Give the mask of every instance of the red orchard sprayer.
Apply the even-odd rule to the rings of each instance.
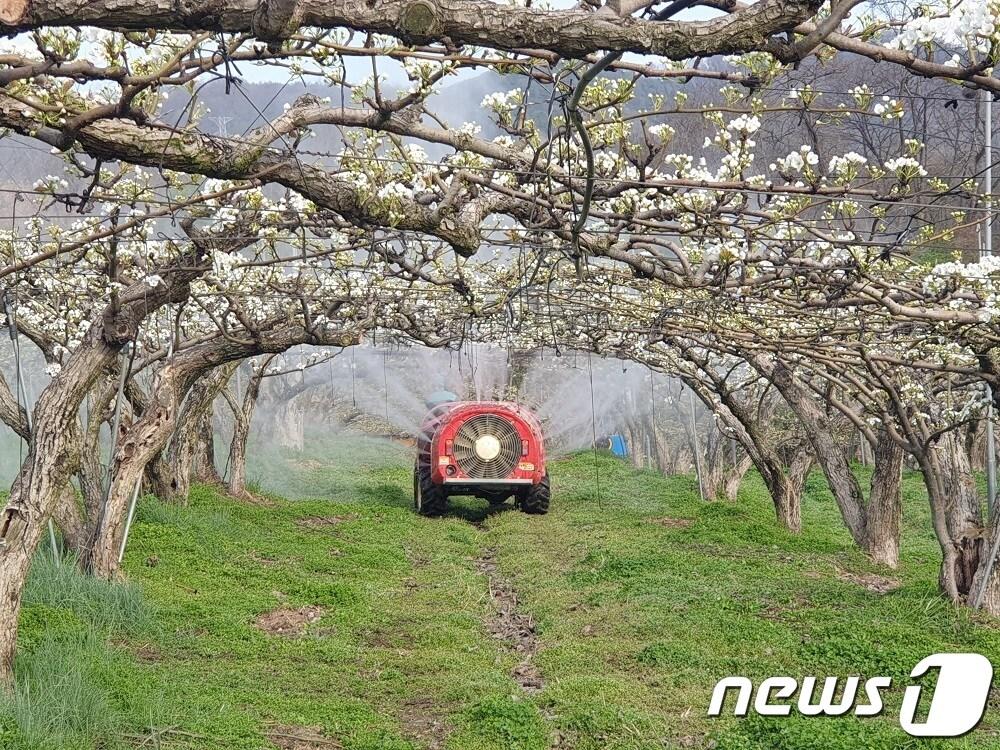
[[[446,509],[449,495],[469,495],[485,499],[492,504],[501,504],[513,496],[516,506],[526,513],[543,514],[549,510],[550,486],[546,470],[543,440],[540,422],[529,410],[512,402],[450,401],[435,405],[426,416],[419,435],[414,473],[414,506],[423,515],[438,515]]]

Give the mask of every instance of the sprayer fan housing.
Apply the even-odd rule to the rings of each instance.
[[[503,502],[513,495],[523,507],[529,494],[539,492],[544,482],[547,509],[548,486],[541,426],[538,420],[528,409],[511,402],[486,402],[456,401],[442,404],[432,409],[424,420],[418,440],[418,453],[415,473],[425,477],[423,498],[430,488],[448,495],[470,495],[484,498],[493,503]],[[415,495],[415,503],[419,509],[425,506]]]

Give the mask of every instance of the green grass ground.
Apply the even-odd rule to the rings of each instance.
[[[709,719],[706,714],[712,687],[724,675],[886,675],[903,682],[919,659],[937,651],[977,651],[1000,663],[999,623],[955,611],[936,594],[937,553],[918,476],[908,476],[900,589],[882,595],[849,578],[876,572],[852,547],[819,475],[809,478],[801,536],[778,530],[763,486],[751,476],[736,504],[700,503],[693,480],[636,471],[608,456],[599,457],[599,495],[593,455],[581,455],[553,463],[554,507],[546,518],[509,511],[489,515],[479,501],[460,501],[450,517],[426,520],[410,512],[410,454],[401,446],[362,438],[348,445],[313,442],[309,453],[259,459],[252,468],[266,488],[297,498],[238,503],[209,488],[197,488],[185,509],[144,498],[126,561],[130,586],[110,586],[81,579],[43,559],[37,563],[22,620],[18,694],[0,702],[0,747],[5,750],[91,748],[309,748],[491,750],[647,750],[677,747],[807,750],[811,748],[1000,747],[996,698],[982,726],[964,738],[932,744],[906,737],[894,720],[901,690],[888,693],[890,708],[880,718]],[[526,694],[511,676],[521,657],[486,632],[493,609],[489,582],[476,560],[494,549],[500,573],[518,591],[519,609],[536,623],[543,690]],[[269,634],[257,627],[258,618],[278,610],[306,612],[310,620],[299,635]]]

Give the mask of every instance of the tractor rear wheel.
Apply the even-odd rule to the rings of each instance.
[[[447,495],[442,486],[434,483],[431,478],[430,470],[418,463],[414,469],[414,509],[422,515],[431,516],[440,515],[445,512],[447,505]]]
[[[546,473],[538,484],[534,485],[530,488],[521,496],[519,504],[522,511],[526,513],[542,515],[547,513],[549,509],[551,494],[549,475]]]

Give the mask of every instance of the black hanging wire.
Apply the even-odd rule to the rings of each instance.
[[[579,104],[583,94],[593,80],[622,56],[623,52],[609,52],[584,72],[563,109],[566,123],[576,131],[583,147],[586,164],[586,180],[580,208],[576,210],[575,198],[573,202],[575,220],[571,230],[571,243],[578,276],[582,274],[583,253],[580,244],[580,236],[588,220],[594,191],[595,173],[593,147],[586,127],[579,110]],[[654,21],[664,21],[676,14],[696,4],[697,0],[675,0],[666,7],[652,15]],[[567,128],[567,138],[571,137]]]
[[[232,72],[234,68],[242,77],[242,73],[231,58],[225,38],[225,33],[222,31],[219,32],[220,39],[219,50],[224,62],[225,95],[230,95],[232,83],[236,80]]]

